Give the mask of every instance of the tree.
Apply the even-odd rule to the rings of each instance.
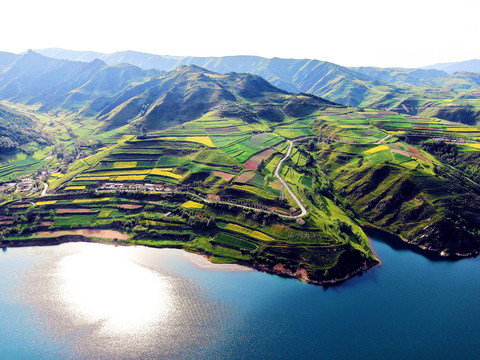
[[[262,159],[257,168],[258,173],[259,172],[262,172],[263,171],[265,167],[265,163],[264,159]]]

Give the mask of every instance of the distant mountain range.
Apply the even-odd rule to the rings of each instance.
[[[435,69],[443,71],[449,74],[453,74],[457,72],[473,72],[480,73],[480,59],[472,59],[472,60],[457,62],[444,63],[440,63],[423,67],[421,69]]]
[[[104,131],[115,129],[135,121],[137,126],[150,130],[156,130],[172,126],[201,117],[210,111],[219,116],[237,117],[250,123],[261,119],[269,121],[282,121],[286,118],[305,116],[320,108],[339,105],[316,96],[304,94],[293,94],[274,86],[259,76],[243,73],[218,74],[194,65],[182,65],[169,72],[154,70],[144,70],[136,66],[124,63],[111,66],[98,59],[86,62],[49,58],[29,50],[23,55],[0,54],[0,63],[5,65],[0,75],[0,99],[33,105],[38,103],[41,111],[50,111],[54,112],[64,110],[75,113],[77,117],[94,117],[98,119],[98,129]]]
[[[349,106],[366,106],[375,105],[394,106],[397,99],[417,98],[425,96],[424,87],[434,88],[428,95],[454,97],[459,94],[445,94],[445,90],[462,90],[479,89],[478,75],[469,73],[480,72],[480,59],[459,63],[440,64],[418,69],[362,67],[350,68],[323,61],[306,59],[297,59],[265,58],[253,56],[199,57],[189,57],[156,55],[130,51],[107,54],[92,52],[82,52],[52,48],[37,51],[49,57],[79,61],[91,61],[98,58],[110,65],[128,63],[144,69],[155,69],[165,71],[170,71],[181,65],[196,65],[218,73],[238,72],[259,75],[275,86],[291,92],[307,92]],[[451,76],[455,72],[463,73]],[[392,102],[392,93],[396,99]]]
[[[437,111],[431,100],[459,98],[480,98],[480,73],[460,72],[450,75],[447,71],[434,69],[411,69],[364,67],[350,68],[319,60],[268,58],[249,56],[207,57],[183,57],[155,55],[130,51],[106,54],[55,49],[44,49],[37,52],[31,50],[23,54],[0,53],[0,99],[23,102],[28,104],[39,103],[44,111],[63,109],[78,112],[79,116],[93,116],[109,123],[108,129],[149,114],[153,105],[158,105],[158,99],[165,95],[165,80],[170,72],[183,66],[195,66],[203,68],[203,73],[213,72],[220,74],[238,73],[257,75],[266,80],[275,87],[290,93],[306,93],[315,95],[333,102],[349,106],[387,108],[418,115],[428,110],[430,116],[440,116],[454,120],[459,117],[453,112]],[[476,123],[478,119],[476,115],[461,120],[467,123]],[[189,112],[184,109],[179,110],[183,117]],[[213,104],[207,99],[208,106],[203,111]],[[248,115],[242,110],[242,116],[259,115]],[[142,110],[134,108],[138,105]]]

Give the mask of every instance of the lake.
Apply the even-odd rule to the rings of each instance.
[[[74,243],[44,247],[10,248],[0,254],[0,359],[300,359],[477,359],[480,336],[480,259],[466,259],[459,261],[440,261],[428,258],[399,246],[395,246],[382,235],[374,234],[371,238],[372,244],[383,264],[339,286],[324,288],[232,265],[212,265],[200,256],[173,249],[154,249],[142,247],[118,247],[87,243]]]

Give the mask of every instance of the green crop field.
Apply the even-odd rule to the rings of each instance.
[[[479,182],[480,128],[440,119],[441,113],[407,115],[379,109],[358,109],[339,106],[310,95],[279,92],[267,85],[259,92],[255,92],[257,78],[232,73],[224,75],[184,67],[180,71],[182,78],[156,89],[176,88],[168,96],[155,98],[149,89],[127,106],[123,103],[113,112],[78,117],[57,108],[58,115],[37,115],[43,127],[55,133],[55,143],[46,138],[44,145],[28,145],[14,156],[1,155],[0,178],[1,183],[27,176],[35,182],[34,190],[4,195],[0,208],[0,234],[8,242],[35,238],[36,234],[51,230],[82,233],[90,239],[89,230],[115,231],[121,244],[141,244],[158,247],[175,246],[206,255],[213,262],[239,263],[272,271],[284,268],[286,273],[321,281],[338,279],[377,263],[361,225],[370,225],[388,229],[416,244],[429,248],[427,229],[441,238],[442,232],[463,234],[462,240],[478,236],[477,215],[475,196]],[[459,99],[424,99],[417,104],[423,107],[428,101],[442,109],[462,104]],[[286,185],[274,175],[275,168],[286,154],[291,139],[296,139],[288,159],[283,162],[280,174]],[[443,238],[439,251],[467,253],[466,240],[457,249],[450,249]],[[368,95],[380,103],[385,93]],[[135,101],[141,102],[142,111],[135,112]],[[480,99],[469,101],[471,106],[480,106]],[[93,114],[95,110],[85,104],[81,107]],[[123,95],[108,94],[119,101]],[[207,90],[197,91],[200,82]],[[154,80],[165,85],[162,77]],[[166,78],[179,75],[171,72]]]

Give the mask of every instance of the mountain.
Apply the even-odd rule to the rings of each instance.
[[[195,65],[219,73],[238,72],[259,75],[275,86],[290,92],[303,92],[313,94],[349,106],[375,106],[386,107],[412,97],[445,98],[457,97],[456,89],[480,89],[479,85],[465,78],[461,79],[450,75],[455,72],[445,66],[445,69],[427,68],[416,69],[365,67],[354,67],[350,68],[319,60],[297,59],[266,58],[255,56],[193,57],[155,55],[131,51],[118,52],[113,54],[104,54],[88,52],[81,52],[58,49],[42,49],[39,53],[61,59],[78,60],[98,58],[110,65],[129,63],[145,69],[156,69],[164,71],[170,71],[182,65]],[[461,70],[471,72],[476,69],[473,63]]]
[[[99,52],[85,51],[78,51],[68,50],[57,48],[47,48],[49,49],[35,50],[35,52],[47,57],[64,60],[78,61],[85,62],[90,62],[96,59],[100,59],[105,55]]]
[[[434,69],[441,70],[449,74],[453,74],[457,72],[473,72],[480,73],[480,59],[473,59],[471,60],[458,62],[440,63],[423,67],[421,69]]]
[[[36,143],[45,144],[49,142],[48,136],[38,129],[36,119],[30,116],[23,114],[12,108],[4,104],[0,104],[0,154],[2,155],[12,153],[16,151],[23,150],[25,151],[28,144],[36,142]]]
[[[18,59],[7,69],[0,74],[0,99],[29,104],[39,104],[42,111],[50,111],[67,110],[80,116],[97,118],[99,129],[110,130],[126,125],[134,120],[138,125],[150,130],[157,130],[199,118],[210,111],[220,117],[235,117],[250,122],[263,120],[280,122],[289,117],[298,117],[305,116],[318,109],[337,104],[312,95],[289,93],[272,85],[261,77],[249,74],[231,73],[221,75],[194,65],[183,65],[167,73],[156,70],[145,70],[129,64],[108,65],[98,59],[88,62],[54,59],[29,51]]]
[[[18,59],[0,74],[0,99],[31,104],[41,104],[41,110],[48,111],[56,109],[62,109],[76,112],[85,106],[102,108],[101,103],[105,106],[113,99],[114,95],[121,92],[136,83],[142,82],[162,73],[155,70],[146,71],[130,64],[121,64],[114,66],[109,66],[98,59],[88,63],[84,62],[54,59],[29,51]]]
[[[12,64],[15,60],[19,58],[21,56],[12,53],[4,52],[0,52],[0,71],[2,71]]]
[[[280,122],[289,117],[298,117],[305,116],[316,110],[330,106],[339,106],[334,103],[312,95],[302,94],[291,94],[272,85],[260,77],[255,75],[234,73],[218,74],[194,65],[181,66],[162,77],[156,78],[136,86],[121,95],[109,106],[100,113],[99,118],[105,121],[106,125],[105,129],[112,129],[126,124],[133,119],[140,119],[139,123],[149,130],[157,130],[199,118],[211,111],[217,116],[238,118],[248,122],[255,122],[261,120]]]
[[[123,62],[132,64],[145,69],[155,68],[159,70],[170,71],[181,65],[196,65],[218,73],[238,72],[243,73],[248,73],[261,76],[275,86],[290,92],[304,92],[323,97],[329,100],[347,105],[358,106],[368,94],[381,92],[385,94],[397,91],[397,87],[382,81],[348,68],[324,61],[304,59],[289,59],[273,58],[269,59],[255,56],[196,57],[183,57],[155,55],[131,51],[126,51],[113,54],[103,54],[97,57],[111,65]],[[37,52],[60,59],[80,60],[89,55],[82,52],[63,51],[59,49],[44,49]]]
[[[441,78],[448,77],[448,73],[444,71],[433,69],[418,69],[414,68],[410,69],[398,68],[389,68],[367,67],[355,67],[354,70],[363,74],[392,83],[407,85],[424,86],[430,86],[430,80]]]

